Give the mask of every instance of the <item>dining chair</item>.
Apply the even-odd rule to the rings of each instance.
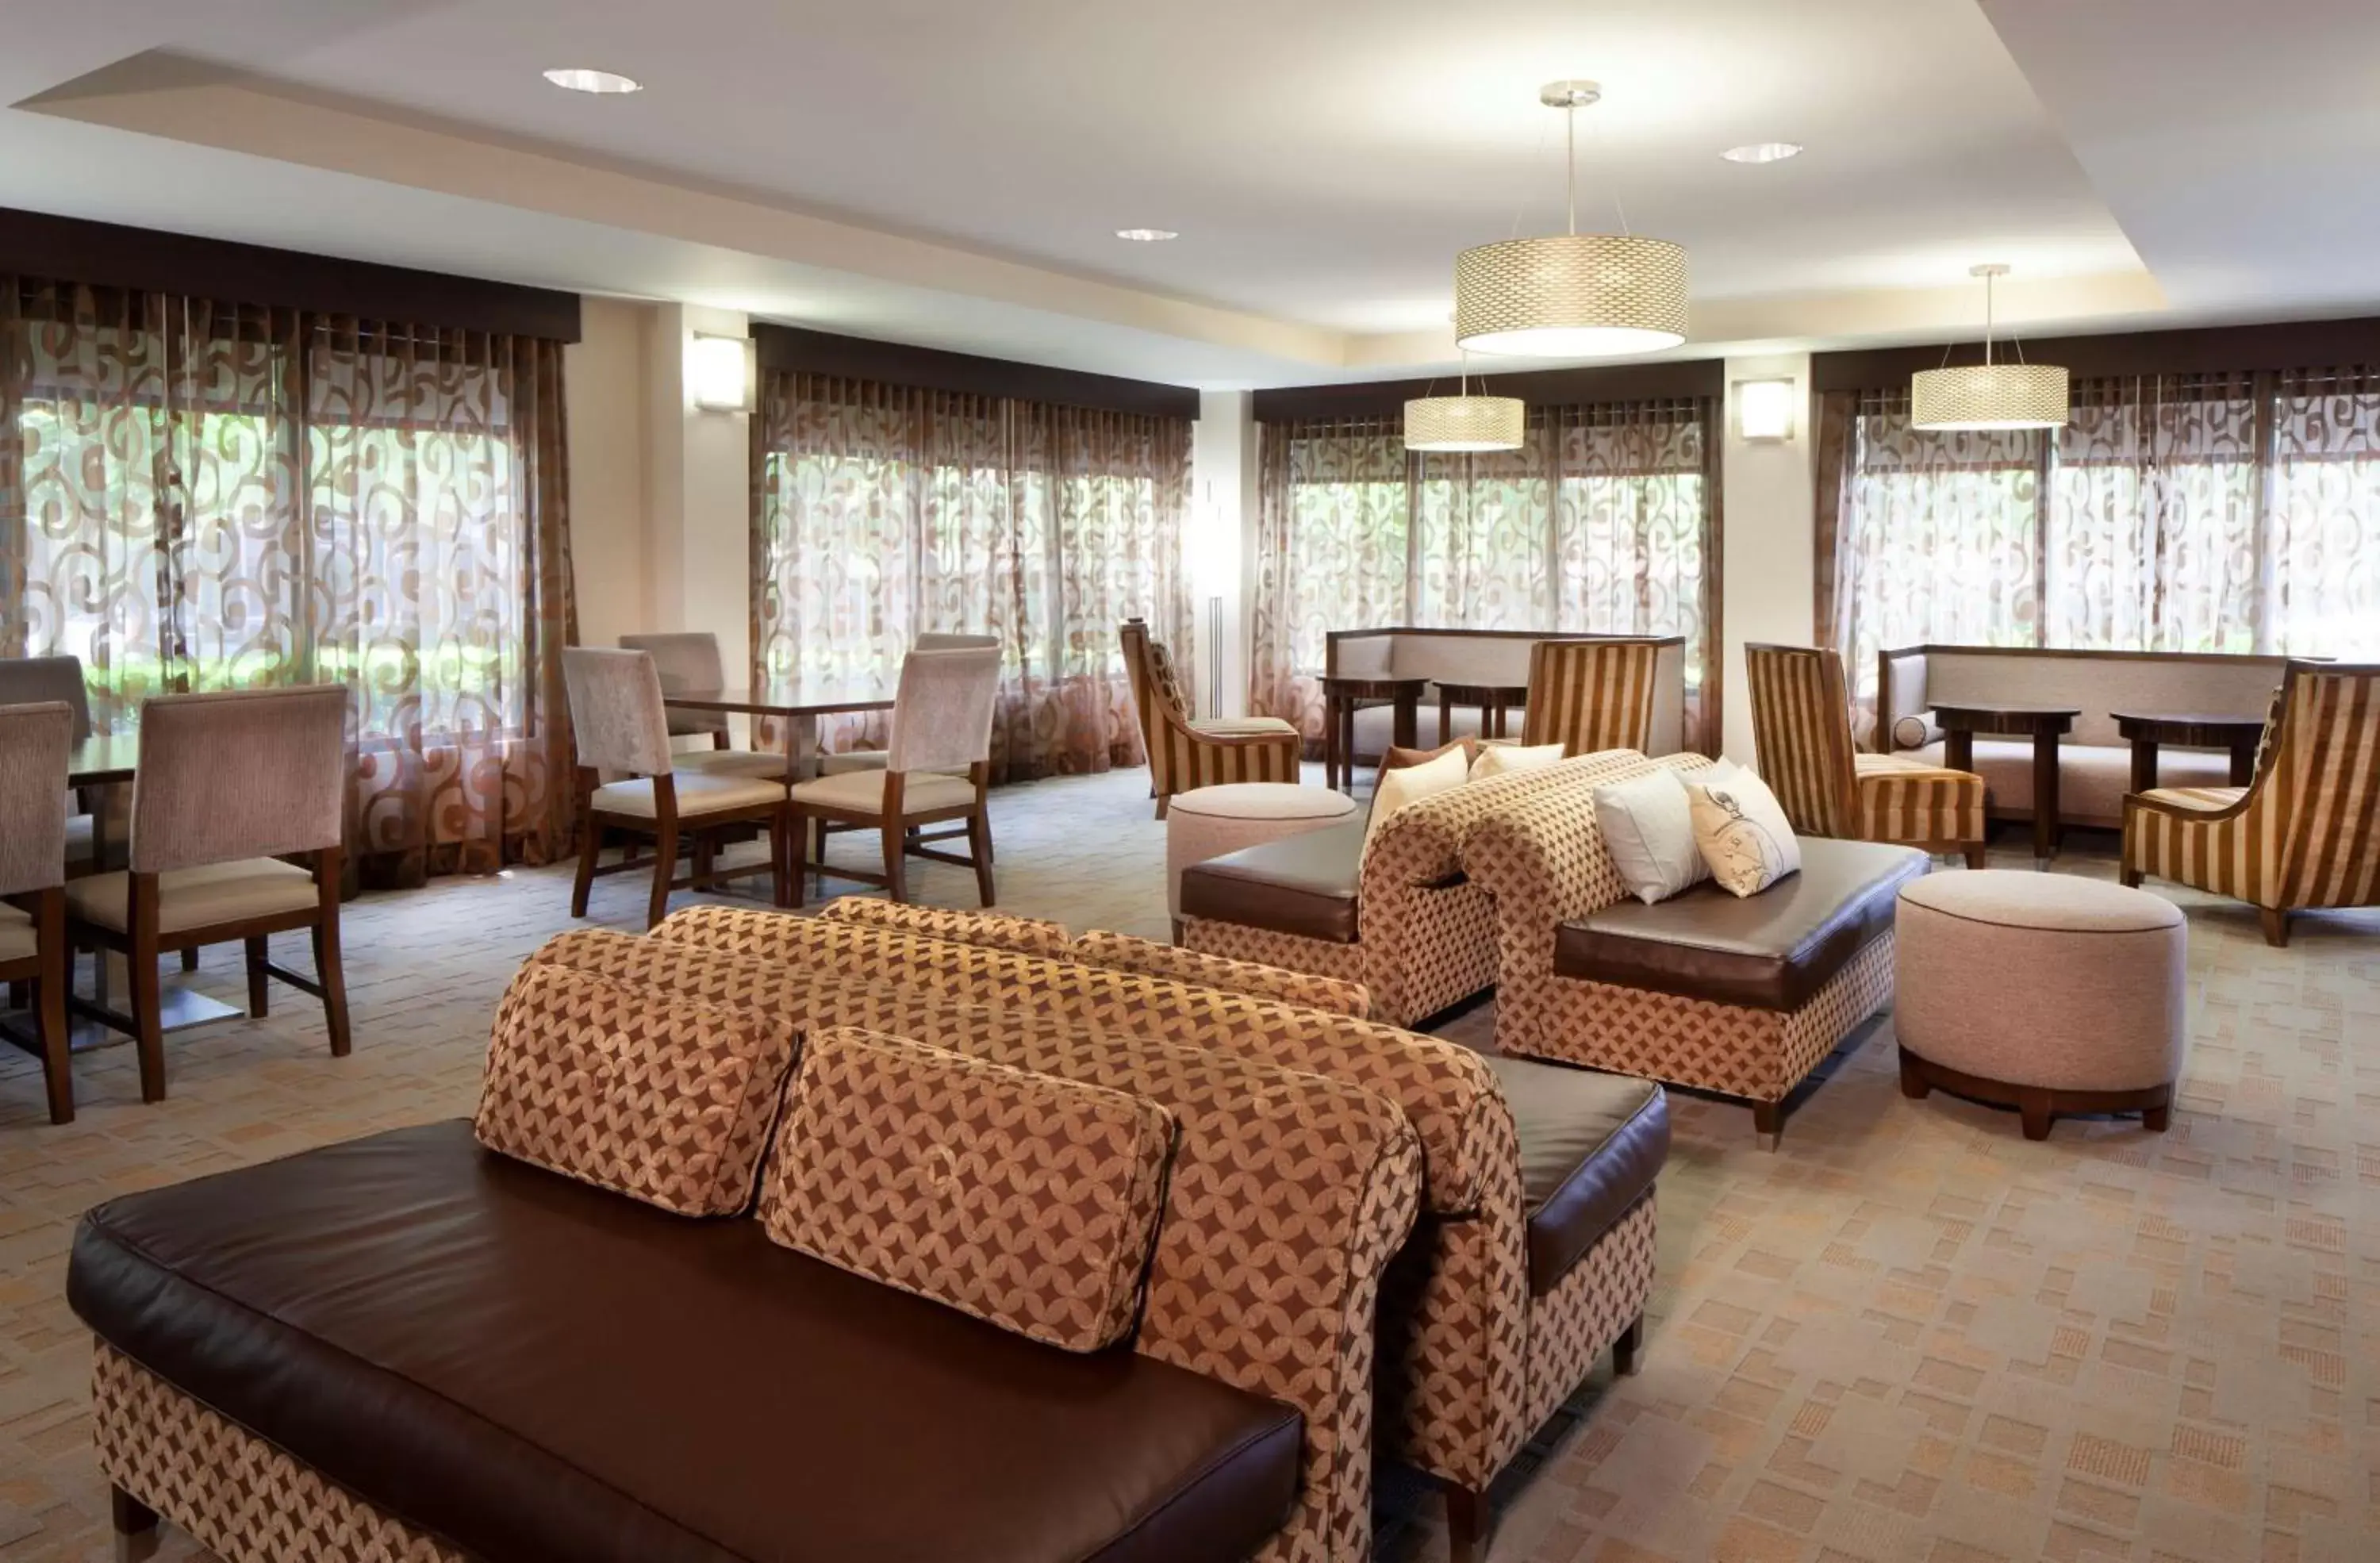
[[[1532,646],[1522,746],[1563,744],[1567,757],[1624,748],[1649,752],[1652,741],[1658,664],[1662,646],[1657,639],[1543,640]]]
[[[1755,643],[1745,648],[1757,770],[1800,834],[1909,845],[1932,854],[1958,854],[1974,869],[1985,865],[1985,786],[1983,777],[1901,756],[1859,752],[1853,745],[1848,691],[1840,654],[1830,648]]]
[[[333,1055],[350,1052],[348,1014],[340,959],[339,901],[346,787],[346,721],[350,695],[342,685],[156,697],[141,704],[128,868],[68,881],[66,899],[72,937],[126,953],[130,989],[129,1015],[77,1000],[75,1007],[136,1037],[143,1100],[159,1101],[166,1094],[158,963],[161,954],[236,940],[245,944],[250,1015],[266,1015],[268,978],[278,979],[322,1001]],[[316,972],[311,978],[270,961],[269,936],[301,928],[310,932]],[[310,858],[308,867],[285,859]]]
[[[669,735],[674,739],[691,736],[707,737],[710,747],[677,752],[674,763],[683,770],[703,770],[781,780],[787,777],[790,762],[786,753],[733,748],[727,714],[665,707]],[[723,690],[727,685],[718,636],[710,632],[672,632],[620,636],[619,648],[650,653],[665,695]]]
[[[1187,691],[1165,646],[1150,637],[1145,619],[1130,618],[1120,626],[1120,643],[1150,767],[1156,818],[1165,818],[1173,795],[1214,784],[1245,782],[1295,782],[1299,778],[1304,741],[1295,726],[1279,718],[1260,717],[1195,720]]]
[[[73,709],[64,701],[0,705],[0,980],[28,987],[33,1004],[51,1120],[55,1124],[73,1121],[74,1108],[66,1004],[71,964],[65,914],[66,819],[60,798],[74,732]]]
[[[88,690],[80,660],[71,654],[0,660],[0,707],[56,701],[68,706],[72,721],[71,744],[79,745],[91,735]],[[92,797],[79,794],[67,812],[65,859],[70,874],[101,866],[95,860],[96,836]]]
[[[576,750],[580,842],[571,915],[584,918],[594,878],[651,868],[648,927],[661,921],[673,889],[698,889],[763,872],[771,874],[775,904],[787,905],[788,819],[783,782],[767,777],[676,768],[655,658],[642,650],[565,648],[563,663]],[[771,852],[764,864],[728,869],[716,867],[714,849],[721,836],[756,825],[770,830]],[[615,866],[597,866],[600,854],[612,832],[653,842],[651,857],[636,857],[631,844]],[[696,847],[693,872],[684,879],[674,878],[682,836]],[[624,780],[601,782],[603,769],[626,773]]]
[[[879,771],[847,771],[797,783],[789,793],[795,846],[795,904],[802,904],[810,864],[809,820],[819,821],[816,867],[824,876],[825,827],[833,824],[872,826],[880,830],[883,872],[835,869],[837,876],[883,887],[893,902],[906,901],[905,859],[913,855],[974,868],[982,906],[994,904],[994,885],[987,798],[990,733],[1000,671],[997,647],[914,650],[905,659],[895,698],[886,767]],[[932,846],[909,833],[920,826],[962,819],[968,850],[965,856]]]
[[[2277,732],[2264,748],[2249,787],[2160,787],[2124,799],[2120,878],[2133,887],[2151,875],[2255,905],[2267,944],[2285,948],[2294,911],[2380,905],[2380,664],[2355,665],[2292,660],[2286,664]]]
[[[823,776],[854,771],[880,772],[886,769],[888,752],[881,748],[855,750],[819,756],[819,773]],[[917,650],[999,649],[1002,641],[996,635],[945,632],[929,632],[917,635],[912,648]],[[963,839],[965,830],[962,828],[929,833],[913,828],[908,833],[912,842]],[[868,827],[862,825],[832,825],[821,819],[816,828],[820,835]],[[992,851],[988,836],[984,844],[987,854]],[[965,775],[963,767],[952,774]]]

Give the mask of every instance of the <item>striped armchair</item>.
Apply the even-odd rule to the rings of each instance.
[[[1562,743],[1567,757],[1618,749],[1653,751],[1658,661],[1666,642],[1658,639],[1541,640],[1532,648],[1525,718],[1521,742],[1524,746]]]
[[[2121,877],[2131,886],[2151,875],[2252,903],[2260,909],[2266,942],[2286,946],[2291,911],[2380,905],[2380,667],[2292,660],[2286,665],[2277,735],[2268,740],[2250,786],[2158,789],[2125,797]]]
[[[1148,757],[1157,818],[1165,818],[1173,794],[1210,785],[1248,782],[1298,782],[1304,743],[1295,727],[1284,721],[1269,717],[1194,721],[1186,694],[1164,646],[1150,639],[1145,621],[1135,617],[1123,623],[1120,632],[1133,694]]]
[[[1907,845],[1933,853],[1961,853],[1971,868],[1985,866],[1985,784],[1981,775],[1934,766],[1906,756],[1854,751],[1846,685],[1840,656],[1832,649],[1750,643],[1746,656],[1758,771],[1776,794],[1797,833]]]

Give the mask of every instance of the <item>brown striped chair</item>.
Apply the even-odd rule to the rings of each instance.
[[[1194,721],[1188,698],[1163,645],[1150,639],[1145,620],[1126,619],[1120,631],[1135,706],[1148,756],[1157,818],[1165,818],[1172,795],[1209,785],[1247,782],[1297,782],[1304,741],[1291,722],[1269,717]]]
[[[2135,886],[2150,874],[2258,906],[2268,944],[2287,946],[2289,914],[2299,910],[2380,905],[2380,664],[2351,665],[2290,660],[2286,667],[2277,737],[2266,745],[2249,787],[2176,787],[2130,794],[2124,800],[2122,878]]]
[[[1522,745],[1564,745],[1565,758],[1616,749],[1655,750],[1657,668],[1663,649],[1674,639],[1546,640],[1533,646]]]
[[[1746,658],[1758,769],[1799,834],[1914,846],[1932,854],[1961,854],[1970,867],[1985,866],[1986,785],[1980,775],[1935,766],[1906,756],[1857,752],[1853,747],[1846,682],[1840,657],[1834,649],[1749,643]]]

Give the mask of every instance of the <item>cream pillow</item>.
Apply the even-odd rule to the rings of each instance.
[[[1789,819],[1771,792],[1753,772],[1726,760],[1685,783],[1697,846],[1716,882],[1740,898],[1755,894],[1801,868],[1801,853]]]
[[[1559,762],[1564,757],[1565,745],[1560,744],[1529,746],[1507,744],[1490,744],[1482,747],[1468,774],[1469,780],[1476,781],[1501,774],[1535,769]]]
[[[1467,778],[1466,757],[1458,747],[1420,764],[1380,771],[1370,808],[1365,841],[1366,848],[1389,818],[1400,809],[1423,799],[1462,785]]]
[[[1609,856],[1630,892],[1647,904],[1663,901],[1710,877],[1696,838],[1683,775],[1667,766],[1593,791],[1597,826]]]

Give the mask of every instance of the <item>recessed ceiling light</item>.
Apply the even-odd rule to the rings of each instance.
[[[641,90],[641,83],[628,77],[609,71],[581,67],[560,67],[543,71],[544,79],[557,87],[576,91],[601,94],[631,93]]]
[[[1729,149],[1720,154],[1726,160],[1742,164],[1767,164],[1792,158],[1805,151],[1802,144],[1779,141],[1771,141],[1746,144]]]
[[[1128,241],[1148,243],[1170,241],[1179,237],[1177,231],[1150,227],[1128,227],[1116,230],[1116,236]]]

